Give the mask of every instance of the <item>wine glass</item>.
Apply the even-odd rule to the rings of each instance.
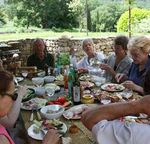
[[[96,58],[91,58],[89,61],[89,63],[91,67],[96,67],[94,68],[100,67],[98,66],[102,63]]]
[[[52,97],[55,93],[55,89],[54,88],[50,88],[50,87],[46,89],[46,92],[48,97]]]
[[[22,75],[25,79],[27,77],[28,73],[28,71],[26,70],[24,70],[22,71]]]
[[[40,77],[36,77],[32,78],[32,80],[33,84],[37,86],[38,87],[42,87],[42,86],[44,83],[44,78]]]

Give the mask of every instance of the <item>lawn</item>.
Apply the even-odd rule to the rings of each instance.
[[[65,36],[73,38],[80,38],[93,37],[91,38],[106,37],[116,36],[122,34],[129,36],[128,35],[128,33],[123,33],[107,32],[101,33],[103,32],[89,32],[88,35],[88,37],[86,31],[84,32],[78,32],[78,30],[77,29],[73,30],[62,30],[60,29],[56,31],[53,31],[49,29],[41,29],[33,27],[27,30],[24,29],[26,28],[18,29],[16,28],[8,25],[4,27],[1,27],[0,30],[0,41],[10,40],[14,40],[30,38],[59,38]],[[31,31],[29,32],[21,32],[23,31]],[[139,35],[139,34],[133,34],[135,35]],[[11,32],[13,33],[10,33]]]
[[[109,33],[91,32],[88,33],[88,37],[86,33],[86,32],[61,32],[45,31],[41,32],[40,30],[40,32],[24,33],[12,33],[0,34],[0,38],[1,42],[3,40],[21,39],[32,38],[59,38],[65,36],[71,37],[74,38],[91,37],[93,38],[100,37],[116,36],[118,34],[116,33]]]

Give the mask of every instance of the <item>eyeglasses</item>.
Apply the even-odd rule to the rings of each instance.
[[[0,94],[3,96],[5,95],[10,97],[13,101],[17,101],[16,100],[18,97],[18,93],[15,92],[14,94],[4,93]]]

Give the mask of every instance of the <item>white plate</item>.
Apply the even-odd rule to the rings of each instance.
[[[36,74],[38,75],[36,76],[40,77],[44,77],[45,75],[45,71],[43,71]]]
[[[81,115],[84,110],[85,109],[91,107],[98,106],[95,104],[80,104],[82,105],[74,106],[64,112],[63,115],[66,119],[80,119],[81,117]]]
[[[46,99],[38,98],[34,98],[30,100],[25,102],[21,103],[21,109],[27,110],[40,109],[43,105],[44,107],[47,101]]]
[[[20,82],[24,80],[24,78],[22,77],[15,77],[18,82]]]
[[[56,90],[54,91],[60,91],[60,86],[59,86],[54,83],[49,83],[44,85],[45,89],[45,90],[51,88]]]
[[[122,85],[120,84],[109,83],[105,83],[107,84],[103,84],[101,87],[101,89],[106,91],[113,92],[117,92],[122,91],[126,88]]]
[[[27,131],[29,136],[33,138],[34,139],[39,140],[43,140],[44,136],[45,136],[44,134],[45,130],[44,132],[40,131],[38,132],[40,133],[35,133],[34,131],[34,127],[36,127],[36,124],[32,124],[28,129]],[[67,127],[65,123],[61,123],[64,125],[62,125],[62,129],[61,132],[66,133],[67,131]]]
[[[120,96],[127,99],[131,98],[133,94],[133,91],[131,90],[126,89],[121,92],[116,93],[117,96]]]

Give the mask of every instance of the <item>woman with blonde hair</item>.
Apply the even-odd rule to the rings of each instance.
[[[150,66],[150,55],[149,57],[150,49],[150,39],[145,36],[139,36],[141,37],[137,37],[131,38],[128,44],[128,48],[129,52],[130,53],[133,60],[133,62],[130,68],[129,72],[127,76],[123,74],[118,74],[116,75],[116,79],[118,82],[122,82],[124,81],[123,85],[127,88],[138,92],[142,94],[144,93],[143,90],[144,78],[147,71]]]

